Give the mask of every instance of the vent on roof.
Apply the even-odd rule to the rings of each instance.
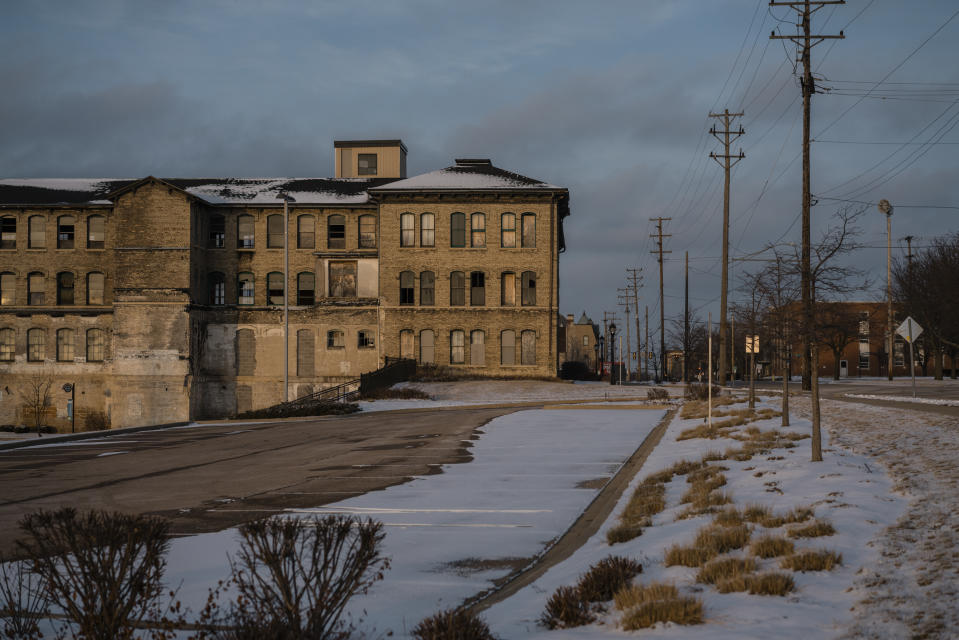
[[[468,166],[493,166],[490,159],[462,158],[456,158],[455,161],[456,165],[465,167]]]

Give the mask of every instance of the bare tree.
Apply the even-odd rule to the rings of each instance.
[[[769,330],[772,340],[775,344],[780,366],[782,381],[782,426],[790,426],[788,383],[791,377],[791,350],[792,341],[799,333],[796,318],[795,307],[800,295],[798,273],[795,266],[786,262],[784,256],[777,252],[775,261],[769,263],[759,274],[758,285],[762,288],[767,305],[764,324]]]
[[[750,336],[758,336],[760,323],[759,317],[766,303],[766,289],[763,285],[762,278],[762,271],[754,273],[747,273],[742,276],[742,283],[739,288],[740,292],[745,294],[743,300],[734,304],[734,312],[746,326]],[[751,350],[749,365],[749,385],[748,404],[749,408],[755,408],[755,369],[754,352]]]
[[[34,426],[37,431],[38,437],[42,436],[45,409],[51,405],[51,393],[54,380],[48,372],[41,370],[24,377],[22,386],[19,391],[20,398],[32,414]]]
[[[840,362],[843,352],[847,346],[857,341],[859,333],[859,320],[857,314],[841,304],[830,302],[819,302],[816,306],[816,315],[821,344],[829,348],[833,354],[834,360],[833,379],[840,380]]]

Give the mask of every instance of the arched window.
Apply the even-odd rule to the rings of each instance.
[[[236,374],[239,376],[251,376],[255,375],[256,367],[256,352],[255,335],[252,329],[240,329],[236,331],[235,354]]]
[[[400,357],[406,359],[414,359],[414,335],[413,330],[405,329],[400,331]]]
[[[27,360],[33,362],[39,362],[45,360],[45,346],[46,330],[38,328],[28,329],[27,336]]]
[[[267,276],[267,304],[272,305],[284,305],[284,293],[285,287],[283,273],[279,272],[270,272]]]
[[[505,248],[512,248],[516,247],[516,216],[512,213],[503,213],[501,217],[501,246]]]
[[[297,247],[303,249],[311,249],[315,248],[315,220],[314,216],[308,214],[304,214],[297,217]]]
[[[462,330],[454,330],[450,332],[450,364],[465,364],[465,332]]]
[[[237,293],[238,297],[237,304],[242,305],[251,305],[255,304],[255,300],[254,277],[252,273],[245,272],[238,274],[237,281]]]
[[[74,305],[75,275],[71,272],[62,272],[57,274],[56,280],[57,284],[57,305]]]
[[[327,349],[345,349],[345,339],[344,332],[340,330],[331,330],[327,332]]]
[[[92,272],[87,275],[87,305],[101,305],[105,303],[105,277],[103,273],[97,272]]]
[[[531,271],[522,272],[522,306],[536,306],[536,273]]]
[[[505,330],[501,332],[501,365],[515,365],[515,331],[511,330]]]
[[[466,247],[465,224],[465,213],[452,213],[450,219],[450,247]]]
[[[425,271],[420,273],[420,306],[434,306],[435,302],[435,274],[431,271]]]
[[[105,332],[101,329],[93,328],[86,331],[86,360],[89,362],[98,362],[104,360],[105,346]]]
[[[74,349],[74,339],[75,333],[73,329],[64,328],[56,331],[56,359],[60,362],[71,362],[75,360]]]
[[[521,334],[521,365],[536,365],[536,336],[535,331],[529,330],[524,330]]]
[[[413,271],[402,271],[399,276],[399,284],[400,288],[399,303],[401,305],[411,305],[415,304],[414,297],[415,286],[414,282],[415,278]]]
[[[470,273],[470,306],[485,306],[485,272],[475,271]]]
[[[327,247],[330,249],[345,249],[346,245],[345,238],[345,216],[336,214],[328,216],[328,243]]]
[[[45,227],[46,219],[41,215],[31,216],[28,220],[28,248],[46,248],[46,234]]]
[[[401,229],[400,244],[401,247],[410,247],[415,246],[415,216],[411,213],[403,213],[400,217],[400,231]]]
[[[14,273],[10,272],[0,273],[0,305],[14,305],[16,302],[16,294],[15,290],[16,282],[16,277]]]
[[[522,216],[522,236],[521,240],[523,248],[532,248],[536,246],[536,216],[532,213],[524,213]]]
[[[57,249],[74,249],[75,227],[75,218],[71,215],[66,215],[58,217],[57,228]]]
[[[465,306],[465,273],[458,271],[453,271],[450,276],[450,306]]]
[[[237,247],[241,249],[252,249],[255,245],[255,233],[254,220],[253,216],[244,214],[237,217]]]
[[[225,277],[223,273],[219,272],[211,272],[208,277],[209,287],[209,304],[214,305],[225,305]]]
[[[12,362],[15,358],[15,331],[10,328],[0,329],[0,361],[7,362]]]
[[[209,228],[209,233],[207,246],[210,248],[223,248],[225,245],[225,219],[223,215],[219,214],[211,214],[208,220]]]
[[[470,336],[470,364],[476,366],[485,366],[485,332],[481,330],[472,330]]]
[[[420,233],[420,243],[421,247],[431,247],[435,246],[435,218],[433,213],[423,213],[420,217],[421,230]]]
[[[515,306],[516,302],[516,280],[515,273],[511,272],[504,272],[501,277],[501,306]]]
[[[45,283],[46,279],[43,273],[37,272],[33,272],[28,275],[28,305],[45,305]]]
[[[105,245],[105,217],[97,215],[92,215],[87,218],[87,249],[103,249]]]
[[[4,216],[0,218],[0,249],[16,249],[17,224],[17,219],[12,216]]]
[[[275,214],[267,216],[267,248],[283,248],[284,244],[285,234],[283,222],[283,216],[279,214]]]
[[[296,332],[297,344],[297,348],[296,375],[310,377],[314,375],[314,364],[315,342],[313,330],[308,329],[301,329]]]
[[[312,306],[315,302],[315,274],[312,272],[303,272],[297,275],[297,297],[296,304],[300,306]]]
[[[433,330],[428,329],[420,331],[420,364],[433,364],[435,361],[435,335]]]
[[[374,215],[361,215],[358,219],[358,235],[359,241],[358,246],[361,248],[376,248],[376,220]]]
[[[473,213],[471,216],[471,227],[470,246],[476,248],[481,248],[486,246],[486,216],[482,213]]]

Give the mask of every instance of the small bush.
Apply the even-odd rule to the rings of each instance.
[[[750,552],[755,556],[766,559],[776,557],[792,554],[794,550],[794,544],[785,538],[777,536],[765,536],[751,543]]]
[[[620,556],[610,556],[603,559],[591,567],[586,573],[581,576],[577,585],[582,598],[589,602],[603,602],[611,600],[616,592],[629,584],[635,576],[642,572],[642,565],[634,560]]]
[[[362,400],[406,399],[414,399],[433,400],[432,396],[419,389],[408,387],[395,388],[389,387],[367,391],[360,396]]]
[[[609,545],[627,542],[643,534],[643,526],[636,524],[620,523],[607,530],[606,538]]]
[[[494,636],[485,622],[476,614],[462,610],[450,609],[435,614],[422,620],[411,632],[412,637],[418,640],[495,640]]]
[[[708,452],[702,456],[701,462],[704,464],[717,461],[725,460],[725,455],[717,451],[706,451]]]
[[[668,400],[670,397],[669,391],[661,387],[654,387],[647,390],[647,400],[651,401],[664,400]]]
[[[682,625],[702,624],[703,620],[703,605],[701,600],[691,597],[678,597],[673,599],[652,601],[643,604],[626,612],[621,621],[624,630],[630,631],[648,628],[660,622],[670,622]]]
[[[743,548],[749,541],[751,533],[750,528],[744,525],[732,527],[721,527],[709,525],[699,530],[695,540],[696,548],[711,549],[717,554]]]
[[[354,413],[360,410],[357,403],[325,401],[313,401],[315,402],[302,403],[294,405],[281,405],[248,411],[238,414],[235,418],[242,419],[267,419],[293,417],[304,417],[326,415],[344,415]]]
[[[30,570],[29,561],[8,561],[0,556],[0,635],[12,639],[32,640],[42,637],[38,624],[38,620],[49,604],[45,591],[38,575]]]
[[[86,413],[84,420],[84,431],[92,431],[107,430],[111,428],[110,420],[104,411],[93,410]]]
[[[721,581],[736,577],[742,576],[753,572],[756,568],[755,561],[750,558],[723,558],[711,561],[701,568],[696,577],[697,582],[708,584],[716,584]]]
[[[685,547],[678,545],[674,545],[666,550],[664,561],[665,566],[674,566],[699,567],[717,555],[715,550],[709,548],[693,547]]]
[[[766,573],[746,577],[748,593],[754,595],[766,595],[783,596],[793,591],[795,587],[795,583],[791,575],[775,572],[768,572]]]
[[[709,387],[707,384],[697,383],[691,383],[686,386],[684,393],[684,399],[691,400],[708,401],[709,395]],[[712,387],[712,396],[714,400],[720,397],[722,390],[720,386],[714,385]]]
[[[561,586],[548,599],[544,613],[540,616],[540,623],[548,629],[561,629],[577,627],[592,623],[596,617],[592,607],[581,595],[577,587]]]
[[[697,470],[701,469],[706,465],[700,461],[684,460],[677,461],[669,470],[672,475],[685,475]]]
[[[834,567],[842,564],[842,555],[835,552],[826,550],[816,551],[806,550],[783,558],[780,566],[785,569],[802,572],[811,571],[828,571],[833,569]]]
[[[809,507],[796,507],[782,515],[771,515],[761,521],[762,526],[769,528],[776,528],[788,524],[804,522],[814,516],[814,511]]]
[[[817,519],[811,523],[803,526],[790,528],[787,533],[790,538],[807,538],[829,536],[834,535],[836,532],[832,524],[827,521]]]

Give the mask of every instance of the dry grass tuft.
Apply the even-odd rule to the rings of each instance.
[[[792,554],[794,550],[794,544],[789,540],[780,536],[766,536],[754,541],[750,547],[750,552],[755,556],[766,559],[776,557]]]
[[[749,527],[744,525],[729,527],[724,527],[709,525],[699,530],[694,543],[697,548],[708,549],[718,554],[742,548],[749,542],[751,531]]]
[[[701,461],[704,464],[711,462],[720,461],[725,459],[725,457],[721,452],[711,450],[702,456]]]
[[[683,625],[701,624],[703,620],[703,606],[701,600],[690,597],[680,596],[675,586],[661,583],[654,583],[644,586],[633,586],[622,591],[615,596],[614,601],[617,609],[625,611],[621,622],[624,630],[636,630],[650,627],[660,622],[671,622]]]
[[[624,523],[636,525],[644,525],[649,518],[665,509],[665,485],[661,483],[655,483],[651,484],[641,483],[636,489],[628,502],[620,519]]]
[[[783,596],[793,591],[795,587],[795,583],[792,576],[783,573],[773,572],[768,572],[761,574],[746,577],[748,592],[753,595],[766,595]]]
[[[842,555],[833,551],[823,550],[817,551],[807,550],[785,557],[781,562],[781,568],[804,572],[809,571],[828,571],[833,569],[834,567],[842,564]]]
[[[751,558],[724,558],[711,561],[702,567],[697,574],[696,579],[697,582],[708,584],[716,584],[722,581],[752,573],[756,567],[755,561]]]
[[[796,507],[782,515],[771,515],[759,523],[766,528],[776,528],[788,524],[804,522],[814,516],[814,512],[812,508],[808,507]]]
[[[608,530],[606,536],[607,544],[612,545],[627,542],[640,536],[643,532],[643,526],[638,524],[630,524],[621,522]]]
[[[832,524],[827,521],[817,519],[810,523],[803,526],[790,528],[787,532],[788,536],[792,538],[807,538],[829,536],[834,535],[836,532]]]
[[[596,617],[592,607],[581,595],[577,588],[568,586],[561,586],[548,598],[545,610],[538,621],[548,629],[560,629],[577,627],[592,623]]]
[[[708,408],[708,402],[705,400],[692,400],[685,403],[680,413],[681,419],[692,419],[703,418],[707,416]],[[741,400],[737,398],[729,396],[721,396],[717,397],[713,396],[712,404],[714,411],[717,407],[735,404]]]
[[[711,549],[696,547],[685,547],[678,545],[673,545],[665,552],[664,562],[665,566],[674,566],[699,567],[716,556],[716,552]]]
[[[593,565],[581,576],[577,585],[581,597],[588,602],[605,602],[613,599],[614,594],[630,584],[633,578],[642,572],[642,565],[630,558],[610,555]]]

